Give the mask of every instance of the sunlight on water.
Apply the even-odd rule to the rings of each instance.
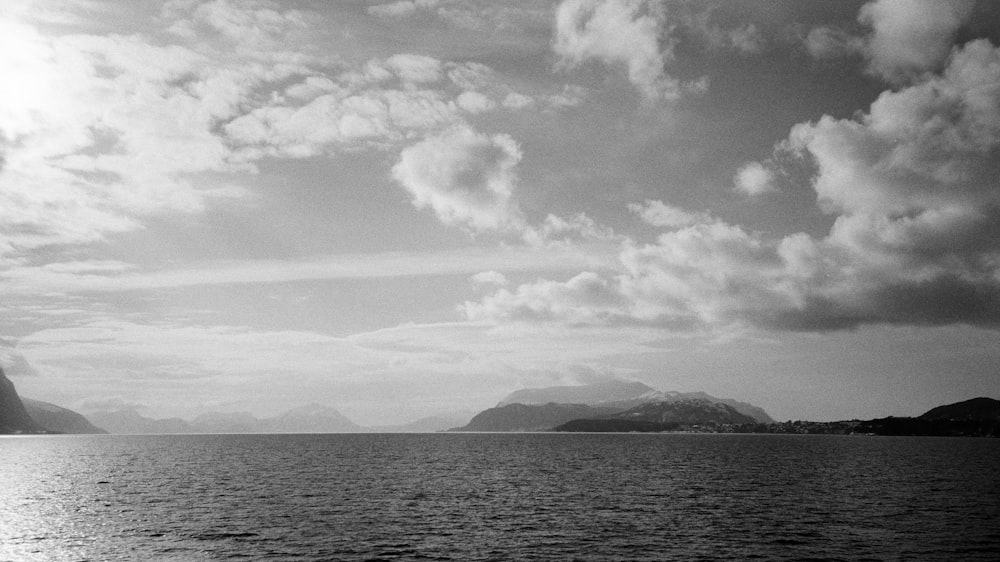
[[[0,560],[216,560],[439,559],[443,560],[558,559],[603,560],[720,559],[845,559],[996,560],[1000,547],[1000,440],[976,439],[886,438],[807,436],[636,435],[435,435],[91,436],[0,438]]]

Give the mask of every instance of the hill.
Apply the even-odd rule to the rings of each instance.
[[[929,421],[950,420],[978,421],[982,422],[993,421],[1000,421],[1000,400],[984,397],[979,397],[964,401],[936,407],[919,416],[918,419]]]
[[[28,398],[21,398],[22,402],[28,414],[33,420],[46,429],[53,432],[65,434],[106,434],[105,430],[92,424],[86,417],[74,411],[49,403]]]
[[[528,405],[515,403],[488,409],[474,416],[466,426],[449,430],[450,431],[513,432],[536,431],[545,431],[574,419],[600,417],[616,413],[616,409],[596,407],[582,404],[563,404],[551,403],[540,405]]]
[[[712,428],[725,425],[758,423],[754,418],[736,411],[732,406],[703,399],[683,399],[648,403],[620,412],[598,418],[575,419],[555,427],[554,431],[575,432],[644,432],[667,431],[685,428],[706,426]]]

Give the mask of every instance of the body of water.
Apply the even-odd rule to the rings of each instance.
[[[1000,440],[963,438],[645,434],[349,434],[327,435],[24,436],[0,438],[0,561],[180,560],[996,560],[1000,559]]]

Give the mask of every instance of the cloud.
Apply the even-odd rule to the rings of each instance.
[[[935,72],[942,68],[952,50],[958,30],[970,17],[974,3],[970,0],[939,1],[933,0],[876,0],[861,6],[857,20],[872,29],[868,36],[860,37],[838,28],[820,27],[810,30],[804,39],[804,45],[811,56],[818,59],[827,59],[860,54],[867,58],[869,72],[894,83],[907,83],[927,72]]]
[[[640,216],[645,223],[656,227],[675,228],[691,226],[695,224],[711,222],[713,220],[707,213],[693,213],[677,207],[669,205],[657,200],[648,200],[643,204],[629,204],[628,208],[632,212]]]
[[[490,285],[500,287],[506,286],[508,282],[507,278],[502,274],[494,270],[486,271],[477,273],[471,277],[472,283],[479,285]]]
[[[493,110],[496,106],[496,103],[488,97],[478,92],[472,91],[466,91],[459,95],[456,99],[457,104],[464,110],[472,114],[477,114]]]
[[[571,324],[597,324],[606,323],[624,315],[622,311],[627,303],[612,282],[592,272],[584,272],[565,282],[544,281],[520,286],[512,292],[502,288],[480,302],[468,302],[463,306],[468,319],[475,321],[483,320],[502,321],[521,320],[538,321],[557,320]]]
[[[609,65],[625,64],[629,81],[649,99],[672,99],[680,96],[682,88],[679,81],[665,73],[665,63],[673,58],[672,41],[660,46],[665,15],[654,3],[635,0],[565,0],[558,7],[556,13],[554,48],[562,66],[572,68],[594,58]]]
[[[840,58],[857,54],[863,54],[865,50],[865,43],[864,39],[852,35],[841,29],[829,27],[818,27],[810,30],[806,36],[804,42],[807,52],[813,57],[820,60]]]
[[[736,28],[727,31],[726,36],[729,44],[739,51],[746,54],[756,54],[762,51],[764,42],[763,37],[757,26],[751,23],[742,25]]]
[[[802,232],[776,238],[653,200],[629,208],[649,224],[667,229],[652,243],[623,242],[616,272],[588,272],[563,282],[545,280],[499,291],[463,308],[469,318],[481,321],[563,322],[571,324],[636,324],[680,329],[745,325],[782,330],[834,330],[876,323],[935,325],[960,323],[1000,327],[1000,195],[995,178],[1000,177],[1000,49],[980,39],[955,52],[944,71],[897,91],[885,91],[868,110],[849,120],[825,116],[815,122],[797,124],[776,148],[810,162],[816,171],[811,183],[821,209],[835,217],[829,233],[819,238]],[[744,191],[758,192],[771,183],[771,171],[755,163],[742,169],[736,181]]]
[[[7,377],[33,377],[39,374],[17,348],[17,341],[6,338],[0,338],[0,368]]]
[[[442,62],[432,57],[413,54],[397,54],[388,58],[384,63],[407,85],[412,85],[437,82],[442,78]]]
[[[395,20],[400,20],[417,17],[423,19],[434,18],[450,27],[465,31],[488,32],[493,33],[498,30],[528,37],[536,35],[546,26],[551,14],[550,4],[546,1],[496,2],[469,2],[462,0],[401,0],[394,2],[374,5],[367,8],[369,14],[377,17]]]
[[[561,379],[568,372],[590,367],[598,370],[609,355],[643,347],[616,330],[597,330],[582,334],[551,333],[543,329],[458,323],[405,325],[346,337],[336,337],[307,331],[263,330],[231,325],[183,325],[167,322],[145,323],[137,321],[103,320],[78,323],[70,327],[37,331],[24,339],[21,348],[44,376],[22,378],[18,385],[21,392],[61,403],[75,402],[89,410],[110,407],[135,407],[151,417],[192,416],[218,408],[215,404],[221,395],[235,408],[269,416],[310,401],[327,402],[360,423],[383,425],[454,409],[456,404],[482,409],[495,402],[497,397],[518,388]],[[199,392],[192,397],[191,384],[197,384]]]
[[[490,136],[476,132],[467,126],[460,126],[424,140],[402,151],[399,162],[392,169],[393,177],[413,196],[413,204],[419,209],[430,208],[444,224],[463,226],[475,232],[521,229],[525,221],[512,197],[517,180],[514,166],[521,160],[521,150],[511,137],[501,134]]]
[[[911,76],[938,69],[950,53],[957,30],[968,19],[974,3],[970,0],[957,0],[946,2],[935,0],[878,0],[862,6],[859,15],[859,21],[872,27],[873,33],[868,42],[871,71],[892,81],[899,81]]]
[[[147,215],[164,212],[199,212],[218,198],[241,197],[244,192],[238,187],[218,189],[194,178],[198,173],[248,171],[248,164],[235,160],[225,139],[217,133],[220,123],[237,115],[262,84],[284,80],[298,68],[287,51],[271,49],[269,44],[246,43],[252,27],[272,36],[296,24],[295,14],[248,6],[244,9],[220,1],[198,7],[187,21],[211,24],[221,32],[239,27],[239,37],[228,37],[225,50],[198,36],[164,46],[144,35],[42,35],[28,20],[4,19],[0,23],[0,74],[15,87],[0,91],[0,135],[3,139],[3,167],[0,173],[0,253],[18,254],[44,246],[84,244],[102,239],[106,234],[139,229]]]
[[[409,16],[422,9],[427,10],[435,8],[438,4],[440,0],[399,0],[399,1],[371,6],[367,9],[370,14],[382,17],[387,17],[400,18]]]
[[[485,248],[479,247],[450,250],[406,253],[395,252],[356,254],[342,254],[299,260],[256,260],[187,264],[174,268],[155,271],[134,271],[126,264],[111,261],[57,262],[40,267],[11,265],[3,274],[4,288],[7,295],[69,294],[83,292],[116,292],[233,284],[280,283],[293,281],[384,278],[407,276],[431,276],[468,275],[491,269],[509,271],[572,270],[606,264],[612,256],[606,250],[551,244],[538,244]]]
[[[741,167],[738,171],[734,179],[735,190],[752,196],[775,191],[777,190],[774,184],[775,177],[774,172],[770,169],[757,162],[750,162]]]

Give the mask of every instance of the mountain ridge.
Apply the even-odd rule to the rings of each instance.
[[[990,421],[1000,421],[1000,400],[984,397],[978,397],[967,400],[935,407],[919,416],[918,419],[931,421],[940,420]]]
[[[512,403],[502,406],[487,409],[473,417],[466,426],[454,428],[448,431],[489,432],[517,432],[546,431],[556,426],[575,419],[590,417],[600,417],[616,413],[616,409],[599,407],[582,404],[568,404],[550,403],[541,405]]]
[[[82,414],[66,408],[50,403],[25,397],[21,397],[21,400],[28,414],[33,420],[46,429],[53,432],[63,434],[104,434],[109,433],[102,428],[96,426]]]
[[[498,402],[496,408],[515,403],[530,405],[540,405],[550,403],[581,404],[626,410],[645,403],[702,399],[717,403],[727,404],[742,414],[749,416],[761,423],[774,423],[775,421],[765,410],[755,405],[729,398],[718,398],[701,391],[697,392],[660,391],[639,381],[612,380],[582,385],[567,385],[520,389],[509,394]]]

